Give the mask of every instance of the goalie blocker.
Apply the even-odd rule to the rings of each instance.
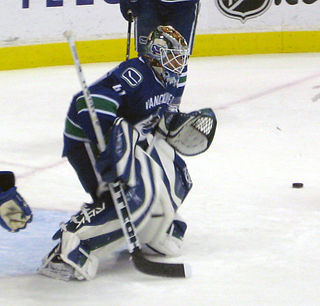
[[[138,142],[138,131],[122,118],[116,121],[112,129],[106,151],[101,154],[96,165],[104,181],[109,183],[120,179],[124,187],[126,200],[130,210],[131,218],[144,252],[169,256],[176,256],[181,254],[184,235],[187,228],[186,223],[179,214],[178,210],[191,188],[192,184],[186,165],[173,147],[178,144],[180,150],[189,154],[202,151],[208,148],[214,135],[215,119],[213,112],[199,112],[187,114],[180,113],[182,120],[177,117],[168,126],[169,118],[166,122],[166,127],[174,127],[174,130],[167,129],[167,137],[155,137],[149,140],[152,144],[147,153]],[[59,240],[58,244],[44,259],[39,272],[47,276],[63,280],[78,279],[84,279],[89,280],[95,277],[100,261],[110,254],[123,248],[126,242],[109,192],[107,190],[103,199],[92,204],[84,204],[81,210],[66,223],[62,224],[60,230],[52,237]],[[182,149],[191,147],[182,135],[188,137],[192,134],[207,138],[199,142],[198,149]],[[210,129],[200,128],[196,123],[201,117],[206,118],[211,118]],[[170,136],[172,140],[172,144],[167,143]],[[162,127],[161,134],[165,135]]]

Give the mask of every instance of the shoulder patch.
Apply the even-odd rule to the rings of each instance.
[[[129,68],[128,68],[121,74],[121,78],[125,80],[128,84],[131,87],[135,87],[139,85],[142,82],[143,78],[142,74],[137,70],[131,67]]]

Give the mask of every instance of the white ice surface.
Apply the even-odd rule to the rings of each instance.
[[[126,252],[101,264],[98,276],[91,282],[65,282],[49,279],[35,273],[42,258],[54,244],[50,239],[61,221],[65,221],[89,198],[83,191],[72,169],[61,157],[64,120],[72,94],[79,90],[79,83],[73,66],[57,67],[0,72],[0,169],[16,171],[18,189],[34,209],[34,222],[24,231],[13,235],[0,228],[0,305],[149,305],[255,305],[320,305],[320,99],[315,98],[320,92],[320,54],[292,54],[286,55],[236,56],[191,59],[182,110],[189,111],[205,107],[213,107],[219,123],[212,147],[202,155],[185,159],[195,185],[180,210],[188,223],[183,256],[167,261],[188,262],[194,274],[188,279],[171,279],[148,276],[135,270]],[[94,81],[117,63],[84,64],[84,72],[88,82]],[[292,182],[304,182],[304,189],[291,189]]]

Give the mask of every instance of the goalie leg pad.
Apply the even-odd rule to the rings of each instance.
[[[183,239],[187,226],[183,219],[178,215],[177,210],[184,200],[193,185],[184,162],[175,152],[173,148],[162,138],[156,137],[151,155],[158,164],[161,165],[164,172],[164,179],[161,185],[161,195],[159,201],[153,206],[150,220],[146,226],[139,235],[139,237],[144,246],[143,250],[147,252],[151,250],[159,254],[170,256],[175,256],[180,255],[183,243]]]
[[[61,243],[56,246],[52,252],[43,261],[43,265],[39,268],[39,273],[55,279],[59,279],[67,281],[72,279],[85,280],[83,279],[89,280],[93,279],[96,274],[98,267],[98,258],[92,254],[86,245],[82,242],[76,234],[70,232],[64,231],[62,235]]]
[[[176,214],[172,222],[166,231],[159,231],[155,239],[146,244],[147,248],[159,254],[175,257],[176,256],[180,256],[182,252],[183,243],[183,239],[187,228],[186,222],[177,214]]]
[[[90,280],[94,278],[96,274],[98,267],[98,258],[92,254],[90,254],[90,250],[79,238],[76,234],[70,232],[64,231],[62,235],[61,246],[61,252],[60,256],[63,261],[68,264],[75,269],[75,277],[79,280],[84,280],[82,279]]]
[[[180,206],[193,186],[193,184],[186,165],[182,158],[178,155],[175,151],[163,138],[155,137],[153,148],[150,154],[155,161],[161,166],[164,173],[163,180],[166,186],[167,192],[169,195],[170,200],[175,210]]]
[[[126,241],[123,236],[123,233],[116,212],[109,193],[107,193],[104,201],[92,204],[85,204],[79,212],[75,215],[54,235],[53,239],[60,239],[61,248],[59,254],[61,261],[74,269],[74,274],[72,278],[92,280],[96,272],[97,262],[100,259],[124,246]],[[160,196],[162,180],[162,171],[158,164],[151,159],[139,146],[135,150],[135,166],[137,170],[135,174],[136,183],[134,187],[125,186],[125,192],[132,219],[138,233],[144,228],[149,220],[154,203],[157,203]],[[53,265],[53,261],[51,261],[51,266]]]
[[[165,197],[165,192],[163,190],[162,199],[153,209],[151,217],[145,228],[140,232],[139,237],[143,245],[143,251],[148,254],[155,254],[153,253],[169,256],[177,256],[181,254],[183,244],[183,240],[187,227],[186,223],[177,212],[175,212],[169,197]]]
[[[38,268],[38,273],[54,279],[65,280],[63,281],[68,281],[75,278],[74,273],[75,269],[62,261],[59,255],[60,253],[60,244],[58,244],[42,261],[42,265]]]

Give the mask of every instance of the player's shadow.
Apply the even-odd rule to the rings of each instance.
[[[122,251],[114,253],[99,261],[98,275],[107,275],[105,274],[114,275],[120,275],[130,273],[135,269],[129,253],[128,250],[122,250]]]

